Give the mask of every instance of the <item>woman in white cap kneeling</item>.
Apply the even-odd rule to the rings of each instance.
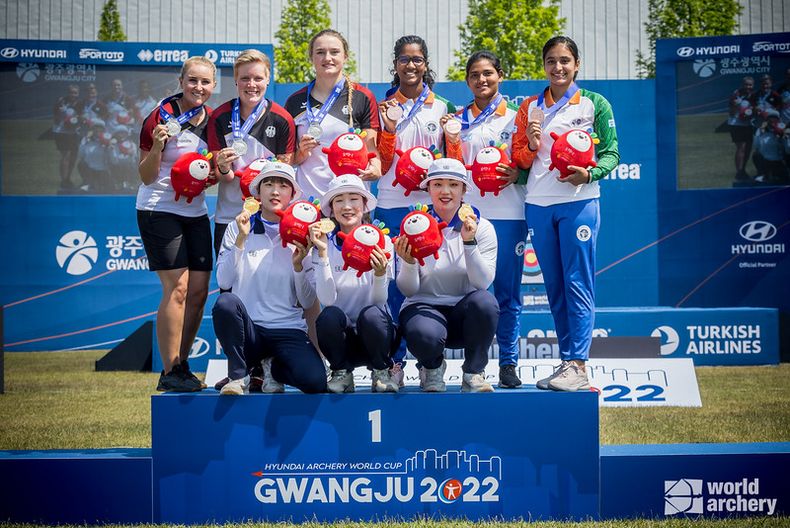
[[[398,392],[399,386],[390,376],[389,369],[392,365],[391,355],[397,348],[396,332],[391,315],[387,309],[388,284],[393,275],[391,263],[394,253],[389,237],[384,236],[385,248],[373,246],[369,262],[371,269],[358,275],[354,268],[345,269],[341,248],[343,244],[339,232],[348,235],[366,220],[365,216],[376,206],[376,200],[357,175],[347,174],[333,179],[322,199],[322,211],[334,220],[336,226],[330,234],[320,222],[311,226],[311,240],[314,247],[313,260],[315,266],[317,296],[323,307],[316,324],[319,347],[330,364],[331,376],[328,382],[328,392],[339,393],[354,392],[353,368],[364,365],[372,371],[372,391],[377,392]],[[371,241],[379,234],[372,229],[360,236],[367,242]]]
[[[227,228],[218,257],[217,281],[220,288],[233,291],[221,293],[212,311],[215,333],[228,359],[228,383],[221,388],[221,394],[242,394],[247,390],[250,368],[263,360],[264,374],[262,392],[282,392],[286,383],[306,393],[326,392],[326,371],[322,360],[308,338],[302,307],[312,305],[316,298],[313,268],[311,260],[305,258],[309,249],[296,242],[290,247],[283,247],[279,232],[280,217],[276,213],[286,209],[291,201],[300,194],[293,167],[282,162],[272,161],[267,163],[249,185],[250,193],[260,201],[260,210],[252,215],[244,209]]]
[[[462,199],[470,184],[464,164],[454,159],[442,158],[432,163],[421,186],[429,192],[433,207],[427,212],[439,222],[448,224],[442,230],[443,240],[436,259],[432,256],[425,257],[423,265],[419,265],[407,238],[402,231],[395,244],[395,249],[400,261],[396,284],[406,297],[400,313],[400,326],[409,350],[421,363],[420,377],[422,390],[428,392],[444,392],[446,388],[443,378],[445,367],[444,348],[464,348],[462,392],[490,392],[494,389],[485,379],[484,369],[488,361],[488,351],[493,339],[499,316],[498,302],[487,289],[492,284],[496,271],[497,237],[492,224],[480,216],[478,211],[467,204],[462,204]]]

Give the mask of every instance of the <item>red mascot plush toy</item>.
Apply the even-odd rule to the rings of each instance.
[[[310,199],[309,201],[302,200],[294,202],[284,211],[276,211],[276,213],[281,219],[279,226],[279,231],[284,248],[287,244],[295,241],[300,243],[306,247],[308,245],[309,231],[309,226],[320,218],[320,208],[319,201]]]
[[[428,209],[427,205],[418,204],[409,208],[413,210],[405,216],[400,227],[401,236],[405,236],[411,246],[411,253],[422,267],[425,263],[424,258],[430,255],[437,259],[439,258],[438,250],[443,242],[442,230],[448,225],[444,222],[437,222],[433,216],[427,213]]]
[[[359,277],[365,272],[372,270],[370,259],[373,248],[377,246],[384,250],[387,246],[386,236],[389,232],[389,228],[384,228],[383,222],[375,222],[372,224],[364,224],[356,227],[348,235],[340,231],[337,234],[338,238],[343,242],[341,251],[344,263],[343,270],[351,268],[357,270],[357,277]],[[389,258],[391,253],[385,251],[385,255]]]
[[[594,145],[598,144],[599,140],[586,131],[579,129],[572,129],[561,135],[551,132],[550,135],[554,141],[550,153],[551,165],[550,163],[549,170],[557,169],[564,179],[570,176],[575,171],[567,169],[569,165],[584,167],[596,167],[598,163],[593,159],[595,154]]]
[[[197,196],[198,196],[208,187],[216,183],[216,178],[209,178],[210,168],[210,159],[212,155],[204,149],[200,152],[191,152],[183,155],[176,161],[171,170],[171,184],[175,192],[175,202],[182,196],[186,197],[189,204]]]
[[[433,144],[428,148],[420,146],[414,147],[406,151],[395,150],[399,157],[395,170],[395,177],[391,186],[396,187],[399,183],[404,189],[404,195],[408,196],[412,191],[419,190],[420,184],[427,174],[427,170],[433,160],[442,156]]]
[[[272,159],[259,158],[254,160],[246,167],[240,170],[234,172],[235,176],[239,178],[239,183],[242,194],[245,199],[251,196],[249,188],[250,184],[260,172],[264,165]]]
[[[485,147],[478,152],[475,157],[472,165],[466,165],[466,169],[471,171],[473,181],[480,191],[481,196],[485,196],[485,192],[492,192],[496,197],[509,182],[498,178],[504,175],[496,170],[500,163],[511,165],[511,161],[506,154],[507,145],[503,143],[498,143],[491,141],[489,146]]]
[[[375,153],[369,153],[365,144],[364,140],[366,133],[357,131],[350,129],[348,133],[342,134],[335,139],[329,148],[323,146],[322,151],[327,154],[329,167],[336,176],[347,174],[352,174],[357,175],[359,170],[365,169],[370,159],[376,156]]]

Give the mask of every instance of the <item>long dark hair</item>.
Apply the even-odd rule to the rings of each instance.
[[[394,45],[394,54],[393,67],[390,73],[394,76],[391,86],[400,86],[400,80],[396,71],[395,65],[404,48],[408,45],[415,44],[419,46],[425,60],[426,69],[423,75],[423,82],[432,89],[435,81],[435,73],[430,67],[427,44],[421,37],[414,35],[408,35],[398,38]]]
[[[555,36],[548,40],[545,44],[542,50],[542,56],[544,64],[548,53],[554,46],[562,44],[566,46],[571,53],[577,63],[580,61],[580,57],[577,44],[570,37],[564,36]],[[574,81],[578,74],[578,70],[574,75]]]
[[[468,78],[470,70],[475,63],[481,60],[486,60],[490,61],[494,68],[499,74],[504,76],[504,72],[501,66],[501,62],[497,55],[490,51],[486,50],[481,50],[473,53],[467,61],[465,69],[466,73],[465,77]]]

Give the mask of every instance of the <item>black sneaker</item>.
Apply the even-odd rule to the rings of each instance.
[[[201,390],[199,384],[197,385],[189,379],[185,378],[179,368],[179,365],[175,365],[171,371],[166,375],[162,370],[157,387],[157,391],[172,392],[193,392]]]
[[[181,365],[181,369],[184,376],[189,379],[194,383],[199,384],[201,389],[207,388],[207,385],[202,381],[193,373],[191,371],[189,367],[188,360],[183,360],[180,365]]]
[[[501,365],[499,371],[499,379],[498,388],[517,388],[523,384],[516,373],[516,365]]]

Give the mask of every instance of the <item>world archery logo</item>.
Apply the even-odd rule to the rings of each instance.
[[[665,515],[688,514],[703,514],[703,499],[702,495],[703,481],[699,479],[681,479],[679,480],[670,480],[664,482],[665,492],[664,498],[665,506],[664,510]]]
[[[98,252],[97,245],[93,237],[82,231],[74,230],[65,234],[60,238],[58,247],[56,249],[56,258],[58,265],[71,275],[82,275],[90,271],[98,258]]]

